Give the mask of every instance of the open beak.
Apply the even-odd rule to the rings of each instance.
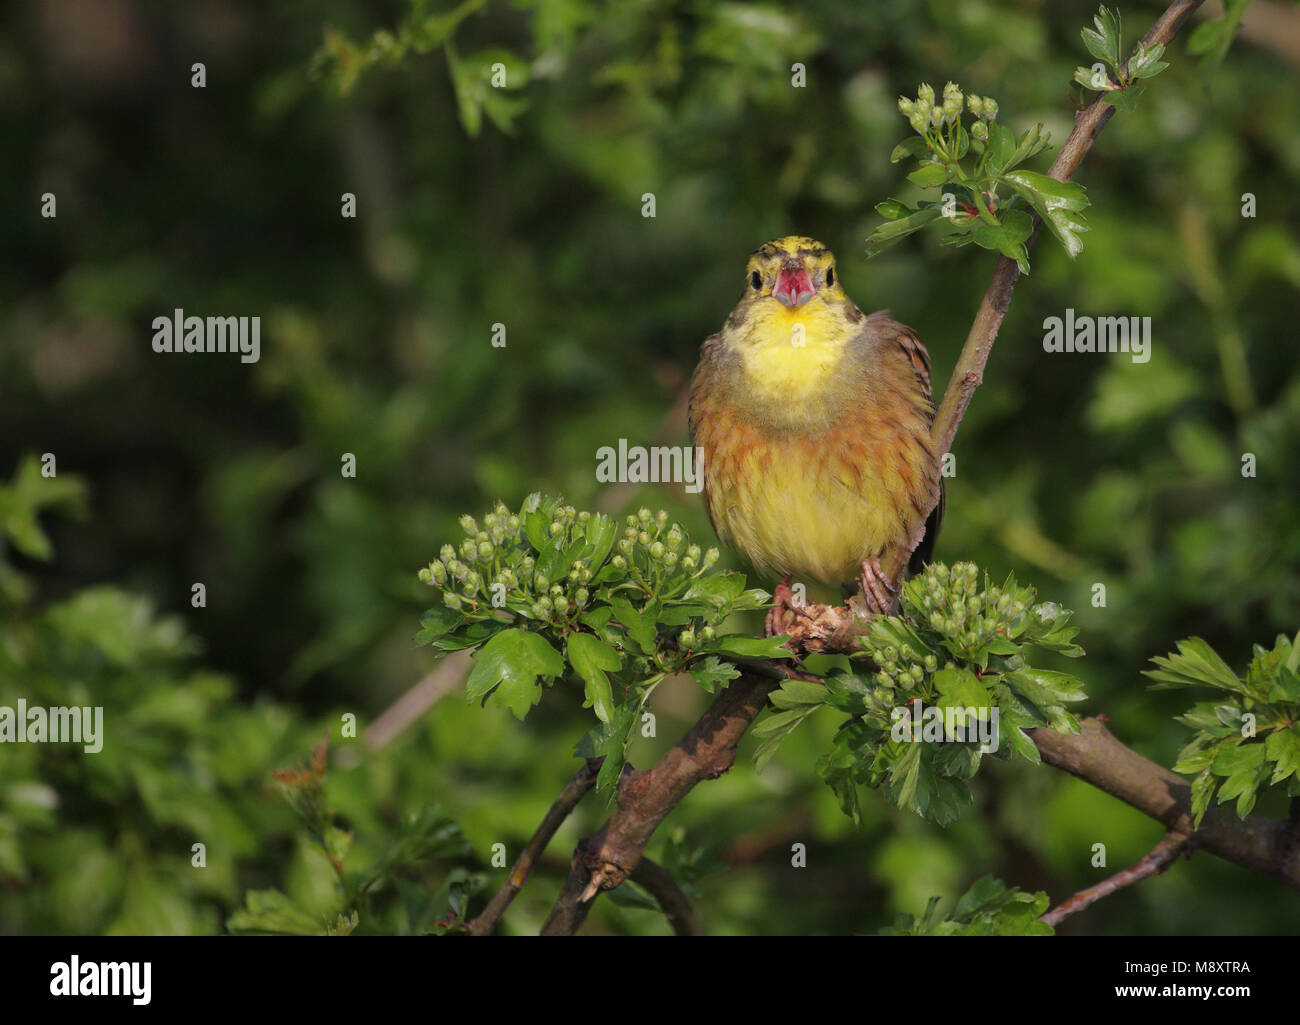
[[[799,259],[791,256],[783,265],[778,273],[772,295],[785,306],[792,308],[800,307],[816,294],[816,289],[807,270]]]

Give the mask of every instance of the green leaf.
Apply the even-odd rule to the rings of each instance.
[[[535,566],[535,572],[543,576],[552,583],[557,583],[567,576],[586,545],[583,539],[574,540],[567,547],[563,545],[563,533],[559,536],[549,539],[540,550]]]
[[[711,641],[701,643],[698,650],[702,653],[715,653],[745,658],[789,659],[793,657],[793,653],[783,646],[783,637],[759,638],[738,634],[729,634],[717,637]]]
[[[871,703],[871,692],[869,686],[861,677],[851,673],[833,673],[824,678],[827,703],[840,710],[853,715],[861,715],[867,711]]]
[[[1191,806],[1194,822],[1194,828],[1199,826],[1209,806],[1212,797],[1218,785],[1218,781],[1207,767],[1196,777],[1191,786]]]
[[[1087,229],[1086,223],[1078,213],[1089,205],[1085,190],[1074,182],[1063,182],[1035,172],[1021,170],[1008,173],[1003,180],[1033,207],[1073,260],[1082,250],[1083,244],[1079,235]]]
[[[1079,66],[1074,70],[1073,80],[1088,89],[1100,92],[1108,91],[1118,87],[1110,77],[1099,66],[1093,66]]]
[[[907,177],[909,181],[921,188],[931,188],[949,181],[950,171],[944,164],[927,163],[917,170],[910,173]]]
[[[978,720],[988,720],[992,702],[986,689],[972,671],[962,668],[940,670],[932,678],[940,696],[937,706],[942,709],[952,708],[963,710],[957,721],[964,727],[973,727],[975,723],[967,723],[966,709],[976,709],[975,715]]]
[[[1269,784],[1277,784],[1300,769],[1300,725],[1293,725],[1287,728],[1277,730],[1269,735],[1265,743],[1267,759],[1271,762],[1276,763]]]
[[[996,122],[991,122],[988,127],[989,137],[985,154],[982,160],[981,171],[991,176],[996,176],[1002,173],[1017,147],[1015,137],[1011,130]]]
[[[501,622],[490,620],[489,621],[467,622],[455,630],[427,642],[440,651],[447,652],[476,647],[504,628]]]
[[[1151,660],[1160,668],[1144,671],[1144,675],[1159,682],[1151,689],[1169,689],[1173,687],[1207,686],[1243,695],[1247,694],[1246,688],[1218,654],[1202,638],[1194,637],[1177,643],[1178,653],[1172,653],[1167,657],[1156,657]]]
[[[457,101],[458,112],[463,126],[468,135],[475,137],[480,132],[482,117],[483,92],[472,70],[460,61],[453,44],[449,40],[444,48],[447,64]]]
[[[40,512],[47,507],[66,506],[77,516],[84,511],[85,490],[81,479],[70,475],[49,477],[42,476],[42,461],[32,454],[24,458],[9,485],[0,486],[0,537],[7,536],[17,550],[29,558],[47,562],[53,555],[53,548],[38,519]]]
[[[886,789],[886,795],[895,806],[901,809],[915,809],[919,784],[922,752],[925,745],[919,742],[909,742],[901,745],[904,749],[901,755],[890,767]]]
[[[1241,743],[1239,744],[1224,744],[1220,746],[1212,765],[1212,771],[1219,776],[1231,776],[1247,771],[1251,772],[1263,764],[1266,752],[1266,745],[1262,743]]]
[[[760,772],[783,741],[792,731],[820,706],[806,704],[770,714],[753,728],[753,734],[761,740],[755,754],[755,767]]]
[[[579,741],[574,750],[577,756],[590,759],[600,757],[605,758],[597,777],[597,789],[604,790],[618,782],[626,759],[626,746],[630,735],[636,724],[641,706],[640,699],[632,699],[617,708],[608,723],[603,723],[592,729]]]
[[[231,914],[226,923],[229,931],[238,934],[323,935],[327,933],[324,918],[318,919],[296,907],[285,894],[276,889],[249,891],[245,897],[245,907]]]
[[[929,152],[929,148],[924,138],[918,135],[914,135],[904,140],[895,146],[890,155],[890,163],[896,163],[910,156],[920,159],[926,156]]]
[[[956,123],[953,138],[952,154],[956,160],[960,161],[965,156],[969,149],[970,139],[967,131],[960,120]]]
[[[1200,67],[1202,72],[1212,71],[1222,61],[1231,45],[1250,0],[1225,0],[1225,15],[1221,18],[1205,22],[1197,27],[1188,38],[1187,47],[1189,53],[1203,55]]]
[[[654,618],[635,608],[626,597],[617,594],[610,602],[615,620],[625,627],[630,638],[644,654],[653,654],[657,649],[657,626]]]
[[[718,609],[726,609],[739,598],[745,587],[745,579],[743,575],[731,573],[702,577],[692,583],[681,600],[701,602]]]
[[[1024,243],[1032,229],[1032,223],[1029,217],[1021,211],[1007,210],[1003,215],[1003,221],[998,224],[978,223],[973,230],[972,236],[975,243],[987,249],[999,252],[1016,261],[1022,273],[1029,274],[1029,265],[1026,247]]]
[[[1104,102],[1126,112],[1133,112],[1137,106],[1137,100],[1145,90],[1144,86],[1135,82],[1124,88],[1112,90],[1103,94],[1100,98]]]
[[[886,222],[874,229],[867,239],[867,257],[872,257],[900,241],[908,235],[922,228],[940,216],[942,210],[937,205],[918,210],[908,216]]]
[[[460,612],[443,606],[430,609],[423,614],[420,621],[421,628],[416,637],[416,644],[430,644],[455,630],[465,622],[465,616]]]
[[[578,558],[586,561],[589,569],[594,573],[601,567],[609,556],[619,532],[617,523],[608,515],[597,513],[590,517],[586,524],[584,545]]]
[[[900,201],[891,198],[875,205],[876,211],[889,220],[896,220],[908,216],[915,211]]]
[[[688,672],[706,692],[712,694],[720,686],[725,686],[730,680],[739,676],[741,671],[733,665],[722,661],[716,656],[710,656],[705,659],[692,665]]]
[[[612,691],[607,673],[622,668],[622,658],[610,645],[591,634],[576,632],[568,634],[566,646],[569,662],[584,681],[587,703],[591,705],[598,719],[604,722],[610,721],[614,705]]]
[[[1135,52],[1128,62],[1127,73],[1131,79],[1144,79],[1154,77],[1167,68],[1170,63],[1159,60],[1166,48],[1161,44],[1148,48],[1143,43],[1139,42]]]
[[[554,518],[554,512],[561,500],[557,497],[544,496],[539,492],[534,492],[527,497],[522,507],[521,514],[525,534],[534,549],[540,553],[550,541],[549,527]]]
[[[487,695],[497,704],[507,707],[521,720],[541,696],[539,677],[548,681],[564,673],[565,662],[559,653],[540,635],[526,630],[515,628],[496,633],[474,656],[474,664],[466,684],[467,701],[473,701]]]
[[[1010,170],[1026,160],[1036,155],[1049,145],[1051,133],[1044,131],[1042,123],[1036,123],[1019,138],[1013,151],[1004,166],[1004,170]]]
[[[1094,19],[1095,29],[1084,28],[1081,32],[1084,45],[1093,56],[1116,68],[1123,59],[1122,48],[1122,26],[1120,13],[1109,9],[1103,5]]]

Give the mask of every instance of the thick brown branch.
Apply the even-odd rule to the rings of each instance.
[[[672,873],[648,858],[642,857],[630,876],[631,880],[642,886],[654,896],[677,936],[698,936],[703,934],[698,919],[689,901],[678,885]]]
[[[1185,833],[1171,832],[1165,835],[1157,846],[1135,864],[1097,884],[1075,894],[1053,909],[1040,917],[1042,921],[1054,927],[1070,915],[1082,910],[1098,900],[1138,881],[1163,872],[1182,853],[1189,848],[1189,838]]]
[[[1073,775],[1119,799],[1165,825],[1171,832],[1189,835],[1196,847],[1266,876],[1294,890],[1300,890],[1300,853],[1289,847],[1290,823],[1252,816],[1240,821],[1228,814],[1207,813],[1198,829],[1193,830],[1189,781],[1146,758],[1121,743],[1097,719],[1084,719],[1079,735],[1068,735],[1042,727],[1029,734],[1046,762]]]
[[[580,927],[596,894],[619,885],[638,865],[644,847],[661,821],[699,781],[723,775],[734,763],[737,742],[765,705],[768,694],[779,684],[773,678],[745,672],[722,691],[684,738],[648,771],[626,773],[618,788],[618,809],[601,830],[581,842],[575,852],[569,879],[542,931],[542,935],[570,935]]]
[[[541,823],[516,861],[504,883],[481,914],[466,925],[470,935],[488,935],[492,933],[501,917],[525,882],[535,863],[563,822],[587,793],[595,784],[600,767],[604,758],[588,759],[573,777],[550,808]]]

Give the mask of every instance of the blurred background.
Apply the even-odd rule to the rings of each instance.
[[[468,846],[410,871],[412,885],[431,893],[477,871],[493,891],[492,843],[515,855],[578,764],[571,747],[593,722],[574,691],[556,687],[522,725],[503,709],[468,707],[459,692],[465,661],[439,663],[413,640],[430,593],[415,572],[460,532],[455,519],[542,490],[609,512],[662,505],[704,545],[714,541],[699,499],[674,486],[605,487],[594,480],[599,446],[686,442],[683,391],[702,339],[717,329],[741,292],[745,257],[765,239],[797,231],[832,246],[845,287],[864,310],[888,308],[927,342],[942,390],[995,261],[986,251],[943,248],[927,233],[866,262],[877,201],[919,198],[888,154],[910,132],[895,103],[924,80],[993,96],[1015,130],[1042,120],[1062,143],[1080,96],[1069,85],[1095,5],[1077,0],[756,3],[551,0],[438,2],[23,0],[0,13],[0,603],[0,704],[103,704],[107,741],[98,756],[67,745],[0,745],[0,933],[214,933],[253,889],[277,888],[318,920],[334,907],[332,871],[268,781],[331,731],[330,797],[361,861],[378,856],[414,812],[458,822]],[[1049,237],[1038,242],[960,436],[938,556],[1017,575],[1079,613],[1089,704],[1127,744],[1167,766],[1190,734],[1174,720],[1189,697],[1148,690],[1140,671],[1183,636],[1202,635],[1239,671],[1257,644],[1300,627],[1300,367],[1295,320],[1300,272],[1300,9],[1257,0],[1225,59],[1187,53],[1188,26],[1135,111],[1112,119],[1079,174],[1092,199],[1084,253],[1072,264]],[[820,712],[756,775],[748,739],[733,772],[694,791],[647,850],[689,876],[708,933],[866,933],[988,873],[1059,899],[1098,880],[1091,845],[1105,843],[1112,873],[1146,853],[1162,829],[1122,804],[1048,767],[991,764],[976,779],[977,804],[945,831],[864,795],[864,825],[854,828],[812,770],[837,721]],[[1300,897],[1204,853],[1069,920],[1066,932],[1111,934],[1296,933]],[[178,307],[191,314],[261,316],[261,359],[153,353],[151,320]],[[1043,353],[1042,321],[1076,313],[1152,317],[1152,359]],[[592,796],[563,828],[503,928],[534,933],[559,889],[573,844],[606,814]],[[692,682],[657,690],[658,738],[634,743],[630,760],[643,768],[680,737],[707,699]],[[666,933],[661,915],[602,899],[587,931]],[[382,902],[360,931],[414,931],[414,913]],[[1128,48],[1164,5],[1122,3]],[[790,868],[791,843],[808,844],[808,868]],[[360,738],[340,737],[344,714],[358,717]],[[506,66],[507,88],[490,88],[491,64]],[[193,843],[206,844],[207,869],[191,868]],[[806,65],[806,88],[791,88],[792,63]],[[41,217],[42,194],[56,195],[57,218]],[[342,454],[356,454],[356,478],[340,475]],[[56,456],[57,478],[40,475],[42,454]],[[356,195],[356,218],[341,217],[342,194]]]

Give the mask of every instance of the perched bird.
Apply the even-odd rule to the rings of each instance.
[[[827,583],[856,582],[873,611],[888,611],[899,586],[881,568],[879,557],[893,545],[909,538],[934,507],[911,567],[914,572],[930,554],[942,512],[942,481],[928,433],[934,416],[928,353],[914,332],[881,312],[865,316],[847,295],[837,278],[833,253],[813,239],[793,235],[764,244],[748,259],[743,295],[721,329],[704,342],[691,385],[689,421],[693,443],[703,451],[703,489],[708,516],[721,540],[738,550],[759,572],[781,578],[767,632],[778,632],[780,607],[791,604],[791,578],[812,578]]]

